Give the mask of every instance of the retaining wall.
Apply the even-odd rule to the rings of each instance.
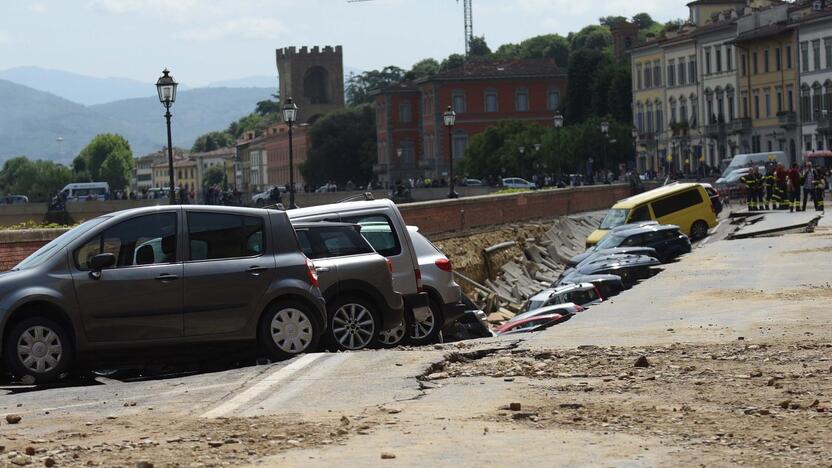
[[[431,235],[536,219],[551,218],[575,213],[606,209],[622,198],[629,196],[631,190],[627,184],[592,186],[497,195],[472,196],[453,200],[438,200],[398,205],[407,224],[419,226],[422,233]],[[41,230],[0,231],[0,271],[8,270],[37,249],[63,233],[66,229],[39,229]],[[99,208],[108,207],[113,211],[126,208],[122,205],[130,201],[110,201],[104,202],[80,203],[76,205],[94,205]],[[79,212],[85,215],[82,219],[90,219],[92,211],[84,211],[78,206]],[[318,195],[338,195],[337,199],[344,198],[345,194],[315,194]],[[148,200],[131,203],[157,204]]]

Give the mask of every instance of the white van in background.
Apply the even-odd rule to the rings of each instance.
[[[757,164],[763,166],[769,162],[775,162],[783,165],[788,168],[790,164],[788,156],[783,151],[775,151],[773,152],[756,153],[746,154],[741,154],[735,155],[728,166],[724,170],[720,179],[715,183],[726,183],[723,179],[727,178],[730,173],[738,169],[748,167],[753,164]]]
[[[71,183],[66,185],[60,192],[62,198],[68,202],[93,201],[102,201],[110,198],[110,189],[108,183],[104,182],[92,182],[88,183]]]

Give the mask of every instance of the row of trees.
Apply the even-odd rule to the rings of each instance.
[[[534,174],[554,174],[585,173],[587,160],[594,158],[596,168],[600,167],[606,154],[606,168],[612,168],[632,158],[633,151],[632,126],[628,123],[623,123],[608,119],[610,126],[607,138],[603,137],[600,129],[602,118],[591,117],[582,122],[558,129],[517,121],[504,121],[471,138],[461,169],[471,177],[518,175],[529,177]]]

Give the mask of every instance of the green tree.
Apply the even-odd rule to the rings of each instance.
[[[260,101],[256,103],[255,113],[256,113],[262,116],[267,116],[271,114],[279,114],[281,111],[281,105],[277,94],[271,94],[276,100],[266,100]]]
[[[599,23],[604,26],[611,27],[619,23],[627,21],[627,18],[622,16],[604,16],[599,19]]]
[[[608,27],[599,25],[589,25],[580,30],[579,33],[570,33],[570,47],[573,53],[579,50],[583,49],[602,50],[612,45],[613,41],[612,35]]]
[[[583,49],[573,52],[570,56],[565,108],[565,117],[570,124],[580,122],[591,116],[593,109],[593,91],[597,90],[594,81],[597,73],[605,63],[605,55],[597,50]]]
[[[520,57],[520,45],[513,43],[509,43],[499,46],[493,53],[493,57],[500,59],[511,59]]]
[[[469,46],[469,57],[487,57],[491,55],[491,50],[487,44],[484,36],[476,36],[471,39]]]
[[[431,57],[427,59],[424,59],[414,64],[410,71],[406,72],[406,79],[411,80],[415,80],[431,76],[439,72],[440,66],[439,62]]]
[[[201,136],[196,139],[191,149],[192,152],[206,152],[228,147],[233,146],[236,142],[236,140],[231,133],[224,131],[214,131]]]
[[[22,156],[7,160],[0,171],[0,196],[7,194],[24,195],[28,196],[32,202],[39,201],[46,201],[73,180],[72,172],[68,167],[49,161],[38,160],[34,161]]]
[[[541,152],[536,149],[536,145],[540,145],[547,129],[540,125],[519,121],[500,121],[497,125],[488,128],[483,132],[472,137],[466,149],[462,165],[462,169],[470,175],[476,177],[499,176],[514,176],[529,177],[536,171],[540,163]]]
[[[356,106],[368,103],[372,101],[371,90],[379,89],[403,81],[405,77],[405,72],[401,68],[394,66],[388,66],[380,70],[375,70],[367,71],[357,75],[352,73],[347,81],[346,87],[347,101],[350,106]]]
[[[537,36],[527,39],[520,43],[520,58],[526,59],[543,58],[553,58],[557,64],[563,67],[567,67],[570,51],[569,41],[565,38],[557,34],[543,35]]]
[[[460,54],[452,54],[444,60],[443,60],[440,66],[440,71],[442,72],[453,69],[458,68],[463,66],[465,62],[465,57]]]
[[[656,23],[648,13],[638,13],[632,17],[632,22],[636,24],[641,28],[649,28]]]
[[[226,176],[225,172],[222,167],[218,166],[212,166],[206,170],[204,175],[203,186],[210,187],[219,184],[225,186],[226,182],[225,178]]]
[[[100,134],[93,138],[89,144],[82,150],[73,162],[73,170],[79,177],[87,176],[94,181],[108,182],[112,189],[123,189],[127,184],[122,182],[130,178],[134,164],[132,151],[128,142],[122,136],[115,134]],[[106,174],[102,174],[102,169],[109,158]]]
[[[300,167],[305,180],[314,185],[320,185],[331,180],[341,185],[350,181],[359,186],[365,186],[373,177],[373,165],[377,159],[375,113],[373,105],[363,105],[331,113],[316,121],[309,130],[310,145],[306,162]]]

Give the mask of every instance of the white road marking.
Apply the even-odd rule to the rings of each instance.
[[[205,413],[200,417],[207,418],[215,418],[223,416],[235,410],[241,406],[251,401],[259,395],[325,355],[321,353],[315,354],[308,354],[302,357],[285,367],[279,369],[258,382],[243,392],[213,409]]]
[[[289,383],[276,394],[267,398],[266,400],[254,407],[250,408],[241,414],[242,416],[248,417],[266,413],[279,408],[287,401],[309,386],[318,381],[325,375],[331,372],[349,358],[355,353],[338,353],[327,359],[320,365],[311,370],[306,376],[296,379]]]

